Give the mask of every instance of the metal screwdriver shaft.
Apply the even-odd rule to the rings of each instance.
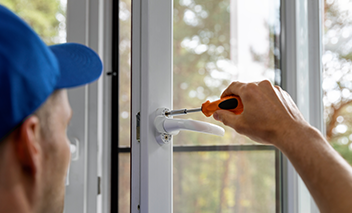
[[[173,110],[165,113],[166,116],[171,116],[184,115],[190,113],[202,111],[202,108],[197,108],[193,109],[187,109]]]
[[[215,111],[220,109],[224,110],[228,110],[238,115],[242,113],[243,109],[243,105],[241,100],[239,96],[231,95],[233,96],[227,96],[215,101],[211,102],[209,100],[203,103],[201,107],[202,108],[189,109],[185,109],[173,110],[166,112],[165,113],[166,116],[170,116],[183,115],[190,113],[197,112],[201,111],[206,117],[210,117]]]

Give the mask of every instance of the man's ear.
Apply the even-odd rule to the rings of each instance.
[[[23,169],[23,171],[29,175],[35,175],[38,171],[39,164],[40,134],[40,123],[38,117],[32,114],[30,117],[26,119],[18,129],[15,142],[15,148],[17,157]]]

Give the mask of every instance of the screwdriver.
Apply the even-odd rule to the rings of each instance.
[[[239,96],[238,96],[232,95],[234,96],[227,96],[218,100],[211,102],[208,100],[207,101],[203,103],[201,108],[173,110],[165,113],[166,116],[182,115],[190,113],[197,112],[201,111],[206,117],[210,117],[215,111],[220,109],[227,110],[228,110],[238,115],[242,113],[243,111],[243,105],[241,100]]]

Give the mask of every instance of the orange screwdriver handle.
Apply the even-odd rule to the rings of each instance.
[[[227,96],[223,98],[213,102],[210,102],[209,100],[202,104],[202,111],[205,116],[210,117],[215,111],[220,109],[227,110],[228,110],[238,115],[239,113],[240,115],[243,111],[243,105],[241,100],[239,96]]]

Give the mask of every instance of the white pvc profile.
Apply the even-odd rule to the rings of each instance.
[[[112,41],[112,1],[99,0],[99,46],[99,54],[101,55],[104,65],[104,71],[103,75],[99,80],[99,96],[98,103],[103,106],[99,111],[98,118],[100,123],[97,124],[99,128],[98,138],[101,139],[98,143],[98,174],[101,178],[100,193],[97,198],[97,213],[109,213],[111,205],[110,203],[111,187],[111,115],[111,77],[106,75],[106,72],[112,70],[112,55],[111,51]]]
[[[131,64],[132,62],[131,71],[131,118],[132,116],[131,125],[131,203],[130,205],[131,213],[139,213],[140,207],[140,185],[141,171],[140,166],[141,162],[140,143],[136,138],[137,134],[137,123],[136,118],[137,114],[141,112],[141,0],[132,0],[132,13],[131,56]]]
[[[322,79],[323,74],[322,65],[322,31],[321,27],[323,26],[322,21],[323,5],[323,1],[319,0],[308,0],[308,25],[309,55],[309,88],[310,96],[309,94],[310,107],[309,112],[310,110],[309,120],[310,124],[319,129],[325,136],[325,128],[323,116],[323,102]],[[319,209],[313,199],[311,197],[310,202],[310,213],[318,213]]]
[[[282,50],[283,88],[289,92],[295,102],[305,118],[309,122],[323,132],[322,113],[322,101],[321,78],[322,73],[321,66],[321,17],[320,12],[321,4],[320,0],[287,0],[282,2]],[[284,156],[283,161],[283,213],[314,213],[319,212],[305,185],[289,161]]]
[[[109,148],[103,147],[103,139],[108,140],[109,134],[106,130],[109,123],[106,117],[107,109],[102,102],[107,101],[105,91],[109,91],[109,79],[103,74],[99,80],[89,85],[68,90],[68,95],[71,106],[74,112],[68,132],[69,138],[77,138],[79,142],[79,158],[71,162],[69,175],[70,183],[66,189],[65,204],[65,212],[86,213],[96,213],[98,209],[97,201],[98,191],[98,165],[106,165],[103,169],[104,177],[102,181],[106,189],[110,188],[104,184],[110,183],[105,178],[109,177],[107,168],[109,164]],[[75,1],[68,1],[67,8],[67,42],[73,42],[80,43],[88,46],[97,52],[105,64],[109,64],[109,55],[106,47],[110,47],[111,41],[107,35],[111,31],[108,29],[104,30],[108,25],[103,25],[110,22],[106,20],[111,13],[106,13],[104,6],[105,1],[83,0],[77,0]],[[98,160],[98,146],[104,153],[104,163]],[[105,193],[103,196],[105,200],[109,200],[106,195],[111,192],[107,190],[101,190]],[[110,66],[104,66],[105,69]]]
[[[153,123],[156,109],[162,107],[171,108],[172,104],[172,29],[173,1],[157,0],[135,0],[132,6],[132,46],[132,113],[135,115],[140,107],[140,150],[135,139],[132,140],[132,179],[131,212],[135,213],[139,212],[144,213],[172,213],[172,169],[173,165],[172,158],[172,141],[168,144],[162,146],[157,143],[155,136],[156,131]],[[136,132],[136,127],[133,122],[132,133]],[[139,186],[137,175],[139,172]],[[136,136],[132,134],[132,139]],[[138,211],[136,205],[140,207]],[[139,163],[135,161],[140,159]],[[138,81],[140,85],[138,88]]]

